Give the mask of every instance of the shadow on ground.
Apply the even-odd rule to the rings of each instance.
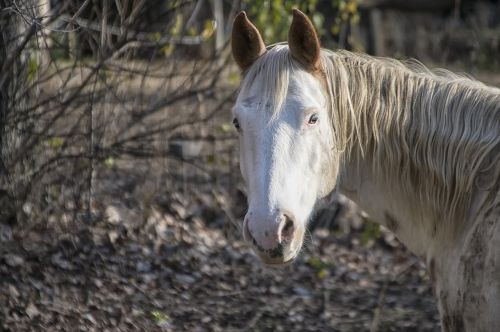
[[[0,250],[0,331],[7,331],[223,331],[415,331],[439,331],[437,311],[427,275],[420,261],[401,247],[389,248],[375,241],[371,246],[361,245],[359,234],[339,235],[324,229],[317,229],[308,240],[307,246],[296,263],[281,269],[270,269],[262,266],[239,237],[226,234],[218,227],[211,226],[198,217],[183,220],[160,209],[152,208],[146,217],[122,221],[107,217],[90,224],[71,229],[49,224],[36,228],[2,226],[3,241]]]

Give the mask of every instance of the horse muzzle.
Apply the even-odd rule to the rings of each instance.
[[[255,252],[264,264],[272,266],[277,266],[287,264],[293,261],[297,255],[302,244],[303,236],[304,232],[299,225],[291,213],[279,211],[270,218],[260,217],[255,213],[250,211],[245,218],[244,225],[244,237],[247,242],[251,243]]]

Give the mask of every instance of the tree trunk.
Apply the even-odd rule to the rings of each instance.
[[[30,61],[29,42],[36,39],[36,33],[35,12],[36,4],[34,0],[15,1],[11,0],[0,0],[0,149],[0,201],[2,201],[0,222],[11,222],[15,216],[21,212],[23,200],[29,180],[30,160],[32,159],[28,151],[23,151],[23,147],[34,125],[33,120],[23,116],[23,121],[18,118],[26,113],[30,94],[23,92],[29,82],[29,67]]]

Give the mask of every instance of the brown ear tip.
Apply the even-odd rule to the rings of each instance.
[[[296,8],[292,9],[292,14],[294,18],[304,17],[306,15],[303,12]]]
[[[234,23],[242,23],[248,21],[247,15],[246,15],[245,11],[240,11],[236,16],[234,20]]]

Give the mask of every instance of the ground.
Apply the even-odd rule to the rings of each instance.
[[[319,227],[308,237],[305,249],[294,264],[278,269],[265,267],[257,260],[234,227],[221,227],[217,213],[202,207],[193,212],[178,195],[165,202],[157,201],[143,215],[123,212],[124,207],[108,206],[104,214],[88,223],[69,226],[56,222],[23,224],[15,226],[1,225],[0,270],[0,331],[403,331],[439,331],[438,315],[429,280],[422,262],[395,242],[389,243],[382,238],[365,242],[361,230],[344,234],[334,227],[327,229]]]

